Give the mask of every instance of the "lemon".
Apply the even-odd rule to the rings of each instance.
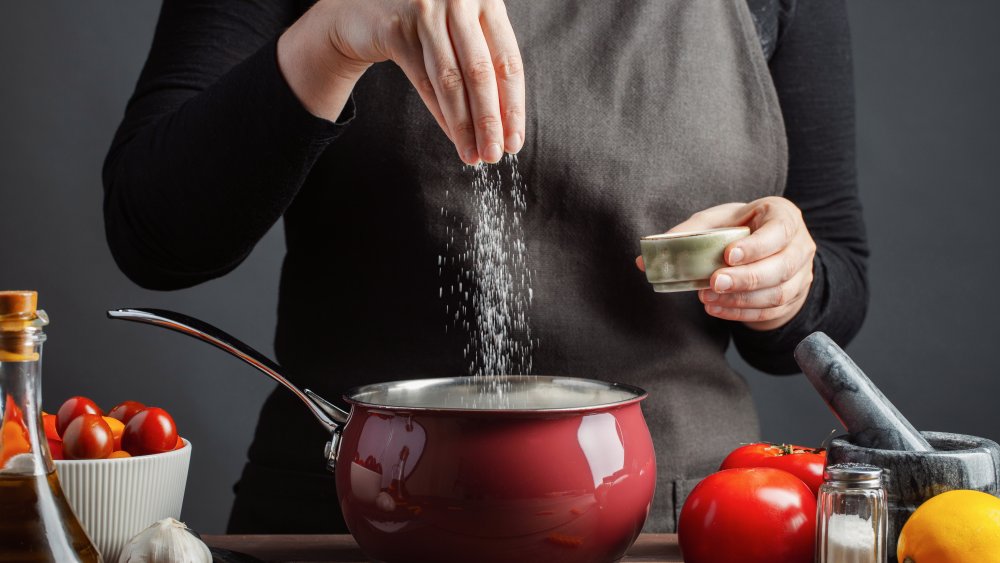
[[[967,490],[953,490],[935,496],[922,504],[911,516],[902,529],[898,542],[897,557],[900,563],[1000,563],[1000,499],[983,492]]]

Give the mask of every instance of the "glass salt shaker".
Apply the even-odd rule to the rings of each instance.
[[[869,465],[848,463],[828,466],[824,472],[824,484],[820,487],[817,506],[816,547],[815,563],[885,563],[887,559],[887,506],[886,493],[882,486],[882,469]]]

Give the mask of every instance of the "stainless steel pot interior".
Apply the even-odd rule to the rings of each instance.
[[[604,408],[637,400],[647,395],[643,389],[627,385],[579,378],[550,376],[480,376],[425,379],[388,382],[357,387],[345,393],[344,398],[348,402],[377,407],[436,410],[521,411],[560,411]]]

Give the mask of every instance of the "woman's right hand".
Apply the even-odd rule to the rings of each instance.
[[[320,0],[280,37],[278,44],[278,65],[294,93],[310,113],[331,120],[337,119],[358,79],[371,64],[391,59],[400,66],[465,163],[497,162],[505,152],[517,153],[525,139],[525,80],[518,46],[502,0]]]

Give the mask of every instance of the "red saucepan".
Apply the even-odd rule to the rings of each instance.
[[[122,309],[108,312],[109,317],[157,325],[206,341],[253,365],[298,396],[332,435],[325,449],[329,469],[334,472],[340,506],[352,534],[368,557],[387,563],[448,563],[609,562],[621,559],[640,532],[650,507],[655,483],[655,461],[651,438],[638,404],[647,394],[636,387],[577,378],[536,376],[467,377],[414,380],[367,385],[348,391],[342,398],[351,405],[350,415],[308,390],[300,390],[283,377],[275,363],[229,335],[196,319],[163,310]]]

